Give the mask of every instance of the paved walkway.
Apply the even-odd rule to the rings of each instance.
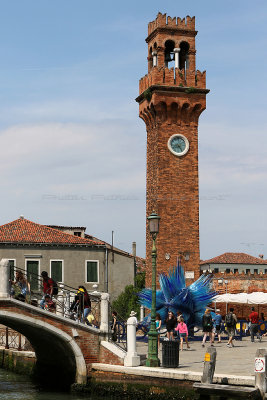
[[[263,338],[262,343],[257,340],[252,344],[249,336],[240,341],[236,340],[234,343],[235,347],[229,349],[226,345],[226,341],[219,343],[215,342],[215,346],[217,351],[217,356],[215,374],[237,375],[244,376],[254,376],[254,361],[256,350],[259,348],[267,348],[267,337]],[[204,357],[206,350],[209,345],[207,343],[205,348],[202,348],[200,341],[190,342],[190,349],[180,352],[179,359],[179,366],[183,371],[198,372],[202,372],[203,369]],[[147,354],[147,345],[138,341],[137,348],[138,354],[143,355]],[[161,361],[161,352],[162,344],[160,346],[159,357]]]

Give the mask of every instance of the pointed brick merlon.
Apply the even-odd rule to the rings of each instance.
[[[148,26],[148,35],[149,35],[155,30],[160,27],[167,27],[180,29],[187,30],[195,30],[195,17],[186,16],[188,17],[182,19],[178,17],[176,18],[177,17],[172,18],[168,16],[159,12],[155,20],[149,23]]]
[[[185,74],[184,70],[175,69],[171,68],[170,69],[163,67],[154,67],[149,73],[140,79],[139,84],[139,94],[143,93],[146,90],[153,85],[179,86],[186,87],[193,87],[201,89],[206,89],[206,71],[200,72],[199,70],[195,71],[187,71],[185,79]]]

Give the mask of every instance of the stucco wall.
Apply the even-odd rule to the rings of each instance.
[[[112,293],[112,299],[117,297],[124,289],[126,285],[133,284],[134,282],[134,258],[121,255],[122,254],[114,253],[114,264],[112,261],[112,255],[113,254],[109,253],[108,257],[109,263],[108,261],[109,272],[108,274],[109,278],[109,282],[108,286],[109,290],[109,293]]]
[[[201,270],[203,271],[207,271],[209,270],[214,271],[214,269],[218,269],[220,271],[225,271],[226,269],[230,269],[233,273],[235,269],[239,269],[238,270],[239,273],[246,272],[247,268],[248,269],[253,273],[254,269],[258,270],[259,272],[261,271],[264,273],[267,269],[267,264],[229,264],[231,263],[224,264],[220,263],[220,264],[213,263],[211,264],[202,264],[201,266]]]
[[[98,290],[103,292],[106,291],[105,281],[106,257],[106,253],[105,248],[94,249],[79,247],[53,247],[45,246],[36,247],[26,246],[21,248],[7,247],[0,249],[0,258],[15,259],[17,267],[26,268],[26,260],[39,260],[39,274],[44,270],[50,274],[50,260],[63,260],[63,280],[65,284],[75,288],[79,285],[83,285],[89,290],[93,290],[93,283],[86,283],[85,265],[86,260],[99,260],[99,285]],[[118,296],[126,285],[133,283],[134,277],[134,261],[133,257],[128,257],[120,254],[114,253],[114,264],[112,261],[112,254],[108,251],[108,290],[112,299]]]

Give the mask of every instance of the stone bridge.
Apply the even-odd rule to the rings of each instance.
[[[102,294],[101,299],[101,322],[100,329],[94,328],[55,314],[42,309],[11,298],[9,292],[9,269],[8,260],[2,259],[0,263],[0,323],[15,330],[25,336],[29,341],[34,349],[36,356],[36,375],[50,382],[54,381],[58,382],[63,382],[68,385],[75,383],[85,384],[91,368],[91,364],[99,362],[112,364],[123,365],[123,361],[124,353],[113,344],[108,342],[108,294]]]

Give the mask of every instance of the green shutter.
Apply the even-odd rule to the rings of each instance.
[[[38,278],[38,273],[39,265],[38,261],[31,260],[27,260],[27,279],[30,284],[31,291],[32,290],[37,290],[39,289]]]
[[[97,261],[87,261],[87,282],[98,282],[98,265]]]
[[[54,281],[59,282],[63,282],[62,269],[62,261],[51,261],[51,277]]]
[[[15,279],[15,275],[14,271],[15,267],[15,260],[9,260],[10,272],[10,278],[13,282]]]

